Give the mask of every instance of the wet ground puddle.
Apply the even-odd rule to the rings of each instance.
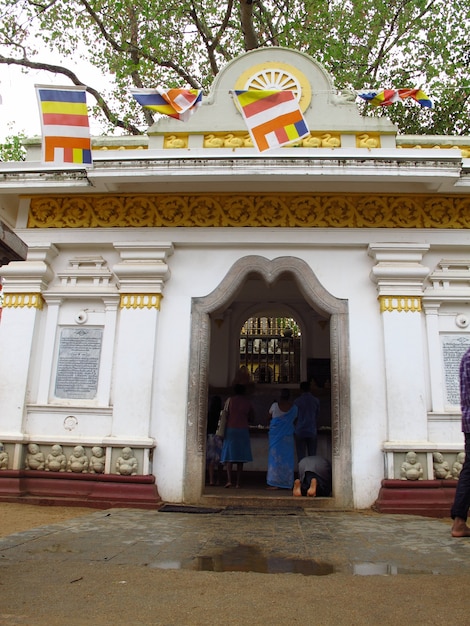
[[[334,573],[336,568],[331,564],[289,557],[265,555],[257,546],[239,545],[211,556],[198,556],[184,564],[173,561],[154,562],[150,567],[169,569],[189,569],[195,571],[234,572],[252,572],[272,574],[283,573],[296,573],[311,576],[322,576]]]
[[[338,567],[330,563],[311,560],[280,556],[266,555],[256,546],[240,544],[224,551],[211,555],[198,556],[183,562],[177,561],[155,561],[148,566],[158,569],[185,569],[195,571],[228,572],[252,572],[269,574],[290,573],[301,574],[307,576],[323,576],[341,572],[360,576],[379,575],[384,576],[410,574],[434,574],[439,572],[428,572],[409,570],[384,562],[367,562],[350,564],[345,567]]]

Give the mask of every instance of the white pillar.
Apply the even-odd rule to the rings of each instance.
[[[368,254],[376,260],[376,265],[372,268],[371,278],[377,283],[383,326],[387,404],[388,440],[393,441],[427,441],[426,379],[424,358],[426,345],[421,313],[422,305],[423,283],[430,270],[420,263],[424,254],[430,247],[426,245],[400,243],[396,244],[370,244]]]
[[[114,383],[113,388],[113,436],[123,436],[131,434],[135,437],[147,437],[149,433],[155,362],[157,325],[164,283],[169,277],[169,269],[166,261],[173,251],[172,243],[116,243],[115,248],[120,252],[121,260],[113,269],[120,283],[120,314],[116,342]]]
[[[22,433],[23,421],[26,411],[26,404],[28,400],[28,388],[31,360],[39,322],[44,302],[42,294],[53,276],[49,263],[57,254],[57,249],[52,245],[30,246],[26,261],[13,262],[1,268],[4,286],[4,300],[2,318],[0,325],[0,414],[2,418],[2,434],[18,435]]]
[[[424,303],[423,307],[425,312],[426,320],[427,341],[429,353],[430,374],[431,412],[440,413],[444,412],[444,395],[442,369],[442,358],[439,331],[439,315],[440,303],[431,302],[429,303]]]

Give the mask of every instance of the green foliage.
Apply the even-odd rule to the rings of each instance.
[[[95,85],[109,109],[108,113],[100,102],[95,114],[107,119],[108,131],[118,124],[133,133],[146,129],[152,117],[135,104],[129,94],[129,87],[180,86],[202,87],[207,93],[215,76],[224,64],[253,46],[283,46],[306,52],[324,65],[334,78],[337,89],[420,87],[437,101],[436,110],[424,111],[414,103],[377,110],[362,104],[363,115],[388,115],[404,133],[470,133],[470,116],[468,67],[470,48],[466,26],[470,17],[470,0],[328,0],[228,0],[221,2],[209,0],[10,0],[0,0],[0,63],[13,63],[40,70],[35,63],[42,63],[44,70],[56,73],[58,63],[67,77],[79,85],[80,76],[71,76],[65,72],[71,61],[81,59],[98,68],[107,79],[113,76],[113,86],[108,92]]]
[[[5,161],[24,161],[25,159],[26,151],[22,142],[27,137],[22,133],[15,135],[13,134],[6,137],[3,143],[0,143],[0,160]]]

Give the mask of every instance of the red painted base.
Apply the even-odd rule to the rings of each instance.
[[[122,508],[135,508],[158,509],[162,504],[155,482],[155,476],[132,476],[62,473],[54,472],[19,470],[2,470],[0,474],[0,501],[19,502],[67,506],[83,506],[101,509],[117,507]]]
[[[457,480],[435,480],[409,481],[384,479],[382,482],[380,491],[374,507],[379,513],[411,514],[437,518],[450,517],[450,510],[454,499]]]

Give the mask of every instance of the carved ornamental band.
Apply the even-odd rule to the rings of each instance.
[[[160,310],[161,300],[163,296],[159,292],[154,294],[122,294],[120,300],[120,309],[155,309]]]
[[[197,195],[183,194],[123,195],[115,196],[99,194],[95,195],[40,197],[31,197],[28,228],[104,228],[127,227],[210,227],[359,228],[400,228],[465,229],[470,228],[470,198],[457,196],[439,197],[432,195],[402,195],[278,194],[215,194]]]
[[[380,308],[380,312],[390,312],[394,311],[401,312],[420,312],[422,309],[422,302],[421,297],[413,296],[379,296]]]
[[[4,293],[3,308],[31,308],[42,309],[44,304],[43,296],[39,293]]]

